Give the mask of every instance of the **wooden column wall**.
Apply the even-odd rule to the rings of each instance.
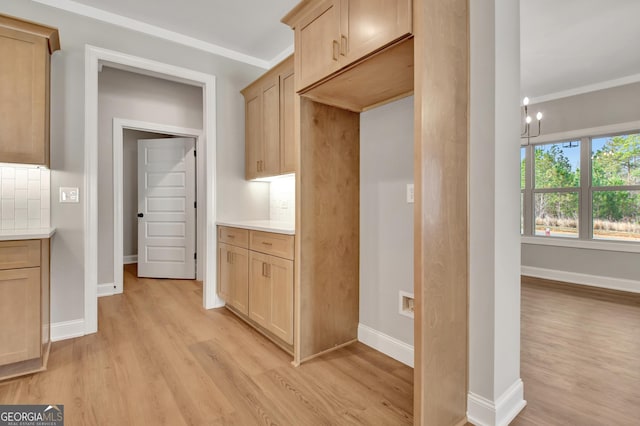
[[[296,304],[296,343],[294,364],[298,364],[319,354],[356,340],[359,312],[359,114],[334,107],[317,103],[305,98],[299,98],[300,165],[297,180],[297,203]]]
[[[468,127],[469,79],[468,0],[414,0],[415,68],[415,200],[414,249],[415,295],[416,299],[415,326],[414,414],[415,424],[441,426],[464,424],[466,420],[468,327]]]

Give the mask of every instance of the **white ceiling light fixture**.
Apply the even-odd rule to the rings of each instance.
[[[535,138],[540,136],[541,132],[541,124],[543,117],[542,112],[537,112],[536,116],[537,124],[537,133],[532,133],[531,126],[533,119],[529,114],[529,105],[530,101],[528,97],[525,97],[522,102],[522,111],[521,115],[524,119],[523,127],[521,133],[521,139],[525,139],[526,143],[520,145],[529,145],[530,139]]]

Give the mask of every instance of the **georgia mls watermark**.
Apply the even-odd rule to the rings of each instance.
[[[0,426],[64,426],[64,405],[0,405]]]

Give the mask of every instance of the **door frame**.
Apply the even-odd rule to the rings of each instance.
[[[205,182],[203,208],[200,215],[206,218],[206,230],[201,258],[204,264],[203,277],[203,306],[207,309],[221,307],[225,304],[216,294],[217,261],[207,261],[209,254],[215,253],[216,189],[216,79],[214,75],[203,73],[180,67],[85,44],[85,95],[84,100],[85,146],[84,183],[85,187],[84,214],[85,276],[84,297],[84,334],[92,334],[98,331],[98,163],[98,73],[102,65],[140,74],[199,87],[203,89],[203,126],[201,152]]]
[[[193,129],[148,122],[119,118],[113,118],[113,203],[114,209],[113,213],[114,245],[114,289],[113,294],[119,294],[123,292],[123,268],[124,264],[123,245],[123,212],[124,174],[123,166],[124,158],[123,146],[125,130],[132,130],[164,134],[179,137],[195,138],[195,146],[196,152],[203,149],[202,131],[198,129]],[[196,200],[205,199],[204,183],[205,179],[204,172],[204,156],[196,156]],[[205,223],[203,214],[196,214],[196,235],[204,235]],[[203,280],[204,262],[197,262],[196,280]],[[196,252],[200,253],[204,250],[202,238],[196,238]]]

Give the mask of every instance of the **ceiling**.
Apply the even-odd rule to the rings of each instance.
[[[640,26],[636,23],[640,14],[640,0],[521,0],[521,94],[534,98],[541,98],[587,86],[602,87],[601,83],[633,76],[624,81],[640,81]],[[118,21],[120,16],[126,18],[121,25],[191,45],[265,68],[272,66],[292,51],[293,32],[279,20],[297,4],[299,0],[68,0],[60,3],[56,0],[33,0],[106,21]],[[145,28],[141,23],[150,24],[153,28]]]
[[[169,30],[269,62],[293,45],[293,31],[279,20],[298,4],[299,0],[161,0],[74,0],[79,3]]]
[[[637,77],[631,80],[640,81],[640,26],[637,21],[640,16],[640,0],[520,0],[521,10],[521,93],[534,98],[592,85],[606,86],[601,83],[633,76]]]

